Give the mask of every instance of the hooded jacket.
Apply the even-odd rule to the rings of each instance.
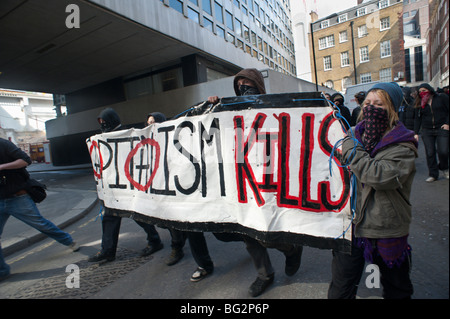
[[[429,102],[422,110],[419,103],[418,107],[416,104],[416,112],[414,120],[414,130],[416,134],[419,134],[421,128],[426,129],[440,129],[443,124],[449,124],[449,99],[448,95],[444,94],[437,93],[428,83],[424,83],[419,86],[419,88],[425,88],[430,91],[432,96],[431,106]],[[420,97],[418,97],[416,101],[420,101]]]
[[[260,71],[252,68],[250,69],[245,69],[241,70],[238,74],[237,73],[234,79],[234,90],[237,96],[241,95],[237,81],[242,78],[245,78],[254,82],[260,94],[266,94],[265,84],[264,83],[264,79]]]
[[[114,131],[120,128],[121,127],[121,123],[119,115],[117,114],[115,110],[111,108],[107,108],[100,113],[97,119],[100,122],[99,120],[102,119],[105,121],[105,124],[102,124],[102,132],[109,132]]]
[[[155,119],[155,123],[161,123],[166,121],[166,117],[163,113],[157,112],[152,112],[147,115],[147,117],[146,121],[148,121],[148,118],[152,116]]]
[[[379,238],[397,238],[408,235],[411,221],[411,211],[410,196],[412,183],[415,175],[415,160],[418,155],[417,150],[417,142],[412,131],[406,129],[400,121],[391,131],[387,133],[377,145],[370,155],[360,143],[356,147],[350,137],[344,140],[342,149],[344,161],[351,157],[350,168],[357,179],[356,212],[353,222],[355,226],[354,237]],[[360,122],[355,129],[355,137],[360,140],[364,130],[364,122]]]

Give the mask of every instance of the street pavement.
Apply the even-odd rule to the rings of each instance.
[[[74,253],[65,247],[46,237],[37,237],[28,226],[12,218],[7,222],[2,239],[2,247],[7,253],[6,261],[11,265],[12,275],[0,283],[0,298],[9,299],[174,299],[182,300],[215,299],[253,300],[286,299],[326,299],[328,285],[331,278],[331,251],[305,247],[300,270],[291,278],[284,274],[284,255],[275,249],[268,250],[276,273],[274,284],[261,296],[253,298],[248,295],[248,288],[256,277],[256,271],[243,243],[226,243],[218,241],[210,232],[205,234],[211,256],[215,265],[214,273],[200,282],[192,283],[189,279],[196,267],[187,242],[184,248],[185,257],[177,264],[169,267],[164,263],[170,252],[170,233],[165,229],[157,228],[165,248],[148,257],[140,257],[138,252],[146,246],[145,232],[131,219],[123,218],[116,261],[104,264],[88,263],[87,258],[99,250],[101,243],[101,222],[98,216],[100,208],[95,191],[95,183],[89,166],[55,168],[48,164],[33,164],[29,170],[33,177],[45,182],[48,187],[48,198],[38,206],[42,214],[71,234],[82,246],[80,251]],[[420,156],[417,160],[417,172],[412,191],[413,218],[409,240],[413,250],[413,267],[411,275],[415,291],[413,299],[449,299],[449,181],[443,178],[433,183],[426,183],[427,171],[422,143],[419,148]],[[366,272],[361,280],[358,297],[362,299],[381,299],[381,288],[368,288],[366,284],[370,273]],[[67,281],[72,272],[65,267],[73,265],[79,270],[79,288],[70,286]]]

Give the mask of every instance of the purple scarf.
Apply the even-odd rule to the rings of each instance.
[[[381,139],[373,148],[370,152],[370,156],[373,158],[381,149],[391,144],[395,144],[408,142],[413,143],[418,148],[418,143],[414,136],[414,132],[406,128],[401,121],[396,123],[394,128],[384,136]],[[365,131],[366,120],[362,120],[355,128],[355,136],[359,142],[365,145],[362,137]]]
[[[383,260],[387,267],[392,268],[395,266],[400,267],[407,257],[411,256],[411,251],[412,249],[407,240],[408,235],[402,237],[396,238],[370,239],[363,237],[356,239],[356,246],[364,250],[363,254],[365,259],[369,263],[373,263],[375,256],[379,255]]]

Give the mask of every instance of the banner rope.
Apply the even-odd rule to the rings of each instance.
[[[348,122],[342,115],[340,111],[339,107],[330,101],[334,110],[333,115],[340,123],[343,129],[347,136],[337,141],[332,150],[330,155],[329,162],[329,169],[331,177],[332,175],[332,162],[333,160],[338,167],[348,167],[356,153],[356,148],[359,144],[364,147],[356,138],[353,130]],[[349,170],[350,174],[351,174],[350,178],[351,190],[350,199],[351,219],[349,224],[342,234],[334,239],[338,239],[345,236],[352,224],[355,216],[356,209],[357,187],[356,178],[353,173]],[[339,163],[336,158],[335,153],[338,148],[342,146],[343,141],[347,139],[352,140],[354,144],[352,150],[345,163]],[[349,128],[347,131],[343,122],[345,122]]]

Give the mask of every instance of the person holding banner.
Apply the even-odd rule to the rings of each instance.
[[[256,280],[251,285],[249,289],[249,294],[254,297],[261,295],[273,282],[275,273],[268,253],[267,248],[274,248],[280,251],[284,254],[286,259],[285,270],[286,275],[293,276],[300,267],[303,247],[301,246],[287,244],[283,245],[272,245],[252,238],[246,235],[240,235],[239,239],[245,242],[247,250],[251,256],[258,273]],[[233,83],[234,90],[237,96],[253,95],[266,94],[264,79],[260,71],[251,68],[241,70],[235,77]],[[209,102],[215,104],[220,100],[216,95],[208,98]],[[220,236],[216,237],[220,240]]]
[[[172,250],[170,255],[165,262],[166,262],[166,265],[170,266],[174,265],[180,261],[184,256],[183,248],[185,244],[187,236],[186,232],[181,231],[173,228],[168,228],[172,239],[171,242],[171,246]],[[145,123],[146,126],[149,126],[155,123],[162,123],[166,121],[166,117],[163,113],[157,112],[152,112],[147,115],[147,119]]]
[[[105,207],[105,212],[102,221],[102,249],[87,260],[90,262],[103,262],[116,260],[115,259],[122,217],[116,216],[115,209]],[[141,256],[147,256],[162,249],[163,245],[155,226],[147,223],[136,221],[137,224],[142,227],[147,234],[148,245],[141,251]],[[101,112],[97,119],[103,133],[116,131],[121,129],[121,123],[119,115],[111,108],[107,108]]]
[[[411,218],[410,192],[416,170],[415,165],[418,144],[413,131],[408,130],[398,119],[397,111],[402,102],[403,96],[401,88],[395,83],[378,83],[370,89],[362,107],[362,121],[357,124],[354,135],[350,134],[343,140],[342,146],[343,164],[348,165],[356,181],[356,208],[353,218],[353,237],[351,254],[333,251],[332,270],[332,280],[329,286],[328,295],[329,299],[346,298],[356,298],[357,288],[364,269],[365,261],[376,265],[381,277],[384,298],[407,299],[413,294],[413,286],[410,279],[411,255],[411,248],[408,242]]]

